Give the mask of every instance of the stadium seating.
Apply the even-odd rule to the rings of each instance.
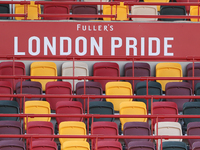
[[[186,73],[187,77],[193,77],[193,63],[189,63],[186,67]],[[200,67],[200,63],[194,63],[194,77],[198,77],[200,73],[199,69]],[[194,80],[194,86],[200,81],[198,80]],[[188,80],[188,81],[192,86],[193,84],[193,80]]]
[[[195,95],[198,96],[200,95],[200,83],[196,83],[195,87],[194,91],[195,89]],[[200,100],[200,99],[196,99],[193,101],[195,101],[199,102]]]
[[[117,63],[111,62],[96,62],[95,64],[94,62],[93,69],[93,76],[97,76],[102,77],[106,76],[111,77],[120,77],[119,65]],[[95,82],[100,82],[102,86],[103,91],[105,91],[105,87],[106,83],[112,81],[117,81],[115,80],[110,80],[112,79],[106,80],[105,79],[103,80],[94,79]]]
[[[0,142],[0,150],[9,150],[7,149],[12,150],[26,150],[25,145],[25,143],[23,141],[19,140],[3,140],[1,141]]]
[[[131,84],[128,82],[122,82],[117,81],[115,82],[107,82],[105,87],[105,91],[106,95],[110,95],[123,96],[123,95],[125,96],[129,96],[133,95],[132,88]],[[115,111],[119,111],[119,107],[121,102],[128,102],[132,101],[132,98],[106,98],[106,101],[113,103],[114,109]]]
[[[88,142],[84,141],[67,141],[63,143],[63,150],[70,150],[74,149],[75,150],[75,149],[80,150],[90,150],[90,146]]]
[[[184,76],[182,74],[182,66],[178,63],[158,63],[156,66],[156,77],[180,77]],[[165,91],[165,89],[166,83],[171,82],[182,82],[182,80],[155,80],[158,82],[162,85],[162,90]]]
[[[52,141],[48,141],[42,140],[44,141],[33,141],[31,144],[32,147],[30,148],[33,150],[58,150],[57,147],[57,146],[56,142]]]
[[[190,83],[184,82],[170,82],[166,84],[165,90],[165,94],[166,96],[171,95],[182,95],[180,96],[188,95],[186,96],[192,95],[193,91],[192,93],[192,88]],[[193,100],[191,99],[166,99],[166,101],[168,101],[175,102],[177,105],[179,112],[182,112],[183,108],[183,104],[186,102],[189,102]]]
[[[168,3],[170,1],[168,0],[144,0],[144,2],[153,2],[164,3]],[[158,4],[157,9],[159,12],[160,10],[160,6]]]
[[[5,14],[3,13],[8,14],[10,13],[10,8],[9,4],[0,4],[0,14]],[[0,17],[0,21],[1,20],[9,19],[9,17]]]
[[[27,9],[28,14],[27,19],[30,20],[37,20],[42,18],[38,17],[38,14],[41,14],[41,7],[40,5],[36,5],[34,1],[32,1],[31,0],[30,5],[25,5],[15,4],[15,14],[22,14],[26,13],[24,7],[28,8]],[[24,17],[15,17],[16,20],[23,20],[26,18]]]
[[[16,135],[14,134],[21,135],[22,133],[22,127],[20,122],[18,121],[0,121],[0,134],[11,134]],[[5,140],[21,140],[21,138],[6,138],[2,137],[1,139],[0,137],[0,141]]]
[[[127,122],[124,124],[123,131],[123,135],[141,136],[146,136],[151,135],[151,133],[150,126],[148,122]],[[127,149],[129,142],[134,141],[148,141],[151,139],[124,139],[125,144],[126,148]]]
[[[13,94],[13,88],[11,82],[7,81],[0,81],[0,94]],[[0,97],[0,100],[13,100],[13,97]]]
[[[0,65],[0,75],[6,76],[9,75],[20,75],[18,76],[22,75],[20,76],[26,75],[25,64],[23,62],[19,62],[3,61],[5,62],[1,62]],[[11,82],[13,90],[15,91],[15,89],[16,83],[20,81],[20,79],[2,79],[0,80],[7,81]]]
[[[30,75],[33,76],[57,76],[57,67],[55,63],[53,62],[33,62],[31,65],[30,71]],[[31,79],[31,81],[37,81],[41,83],[42,85],[42,90],[45,91],[45,87],[47,82],[53,81],[57,81],[57,79]]]
[[[151,74],[150,65],[148,63],[134,62],[134,77],[150,76],[151,76]],[[133,63],[126,63],[124,66],[124,73],[125,77],[132,77],[133,75]],[[136,88],[136,84],[141,81],[139,80],[134,80],[134,92]],[[133,85],[133,81],[131,80],[126,80],[129,82]],[[136,7],[138,6],[134,6],[131,8]]]
[[[82,14],[89,15],[98,15],[98,10],[97,5],[73,5],[72,8],[72,14],[77,15],[84,15]],[[99,18],[85,18],[81,17],[83,18],[71,18],[74,20],[96,20]]]
[[[187,124],[187,134],[188,136],[192,136],[193,134],[193,136],[198,135],[200,134],[200,122],[191,122]],[[190,149],[192,149],[192,145],[196,142],[200,140],[198,139],[188,139],[188,141]]]
[[[198,2],[198,0],[176,0],[176,2],[188,2],[186,3],[190,2],[188,3],[193,2]],[[190,12],[190,6],[188,5],[189,6],[185,6],[187,14],[191,13]]]
[[[198,142],[194,142],[192,146],[192,150],[199,150],[200,146],[200,141],[196,141]]]
[[[148,95],[161,95],[163,94],[161,86],[161,84],[157,82],[151,81],[149,81],[148,84]],[[146,81],[142,81],[138,83],[137,82],[136,89],[136,95],[146,95],[147,93],[147,85]],[[144,102],[147,106],[148,113],[149,112],[151,111],[151,99],[145,100],[147,99],[135,99],[136,101],[140,101]],[[161,101],[161,99],[153,99],[153,102]],[[148,105],[147,105],[147,101],[148,101]]]
[[[131,101],[133,102],[123,102],[120,104],[120,108],[119,111],[120,115],[147,115],[147,112],[145,103],[143,102]],[[120,118],[121,126],[122,132],[123,130],[124,124],[127,122],[147,122],[147,118],[121,118],[123,117]]]
[[[186,143],[179,141],[164,141],[162,144],[162,149],[165,150],[172,150],[173,148],[173,150],[177,149],[182,150],[187,150],[187,146]]]
[[[200,7],[196,6],[190,6],[190,15],[193,16],[199,16],[199,13],[200,15],[198,8]],[[193,22],[199,22],[200,18],[191,18],[190,20]]]
[[[72,95],[72,88],[70,83],[68,82],[56,81],[52,81],[54,82],[47,82],[46,87],[46,92],[45,90],[46,95],[50,95],[54,94],[59,95],[65,94],[68,95]],[[71,101],[72,99],[73,98],[65,97],[67,98],[55,97],[48,97],[47,96],[46,101],[50,103],[50,106],[52,110],[56,110],[56,103],[60,101]]]
[[[102,87],[100,83],[98,82],[92,82],[88,81],[87,83],[86,81],[84,85],[84,82],[78,82],[76,86],[76,95],[85,95],[83,94],[92,95],[102,95],[103,93]],[[88,103],[88,99],[76,98],[76,100],[82,103],[83,109],[85,111],[87,111]],[[94,101],[102,101],[102,98],[89,98],[89,102]]]
[[[108,2],[108,0],[84,0],[84,2]],[[97,5],[98,10],[101,14],[101,12],[103,9],[103,5]]]
[[[128,2],[139,2],[139,0],[115,0],[113,1],[125,2],[125,1]],[[131,10],[131,6],[129,4],[129,12]]]
[[[146,5],[135,5],[133,6],[132,6],[131,10],[131,14],[134,15],[158,15],[157,8],[156,6]],[[157,18],[132,18],[133,21],[156,21],[159,19]]]
[[[96,146],[98,150],[109,150],[107,149],[112,150],[122,150],[122,147],[120,142],[116,141],[98,141]]]
[[[76,76],[89,76],[89,74],[88,65],[86,63],[82,62],[66,62],[62,64],[62,76],[72,77],[74,76],[78,77]],[[81,80],[65,79],[64,79],[61,81],[66,81],[71,83],[73,92],[76,88],[77,87],[75,87],[77,83],[83,81]]]
[[[68,14],[70,13],[70,9],[69,5],[64,5],[52,4],[54,5],[50,4],[46,4],[45,6],[44,4],[43,13],[44,14],[64,14],[62,15]],[[70,18],[68,17],[43,17],[44,20],[67,20]]]
[[[129,142],[128,146],[128,150],[155,150],[155,144],[153,142],[149,141],[131,141],[133,142]]]

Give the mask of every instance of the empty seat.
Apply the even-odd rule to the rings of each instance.
[[[44,101],[26,101],[25,104],[25,114],[49,114],[51,113],[50,104],[48,102]],[[51,118],[52,117],[28,117],[28,122],[35,121],[46,121],[50,122]],[[27,118],[24,118],[25,128],[26,130],[26,124]]]
[[[134,77],[140,77],[147,76],[151,76],[151,74],[150,65],[148,63],[134,62]],[[126,77],[132,77],[133,75],[133,63],[126,63],[124,66],[124,72]],[[140,80],[136,80],[132,81],[133,80],[126,80],[129,82],[133,85],[133,81],[134,83],[134,92],[136,88],[136,85],[139,81],[140,83]]]
[[[189,77],[193,77],[193,63],[189,63],[186,68],[186,76]],[[194,63],[194,77],[199,77],[200,75],[199,76],[200,72],[200,63]],[[200,80],[194,80],[194,86],[200,81]],[[193,84],[193,80],[188,80],[188,82],[192,85]]]
[[[57,68],[55,63],[53,62],[34,62],[31,64],[30,73],[31,71],[30,75],[33,76],[55,76],[53,77],[57,76]],[[47,82],[53,81],[57,81],[57,79],[31,79],[31,81],[37,81],[41,83],[42,85],[42,90],[45,91],[45,87]]]
[[[160,83],[152,81],[149,81],[148,84],[148,95],[162,95],[163,91],[162,93],[162,88]],[[146,81],[142,81],[138,83],[137,82],[136,89],[136,95],[147,95],[147,83]],[[136,101],[140,101],[144,102],[147,106],[147,107],[149,113],[151,110],[151,99],[135,99]],[[153,99],[153,102],[156,102],[162,100],[160,99]],[[147,105],[147,101],[148,101],[148,105]]]
[[[192,150],[199,150],[200,148],[200,141],[196,141],[198,142],[194,142],[192,146]]]
[[[200,135],[200,122],[191,122],[187,124],[187,135],[190,136],[195,136],[196,134],[196,136]],[[188,138],[188,141],[190,149],[192,149],[193,145],[193,143],[197,142],[198,141],[200,140],[198,139],[192,139]]]
[[[0,114],[19,114],[19,104],[15,101],[0,100]],[[19,120],[19,117],[0,117],[0,120],[10,120],[15,121]]]
[[[134,5],[136,6],[132,6],[131,11],[131,15],[156,15],[158,14],[157,9],[157,7],[156,6],[146,5]],[[133,21],[156,21],[159,19],[157,18],[132,18]]]
[[[162,3],[168,3],[170,1],[168,0],[144,0],[144,2],[149,2]],[[157,9],[159,12],[160,10],[160,6],[158,4]]]
[[[127,16],[129,13],[129,6],[125,5],[124,6],[124,2],[120,2],[120,5],[112,5],[114,6],[108,5],[103,5],[103,15],[113,15],[117,14],[117,17],[115,18],[104,17],[103,20],[107,21],[116,20],[121,21],[125,20],[129,20],[129,18],[127,18]],[[117,13],[116,10],[116,6],[117,8]]]
[[[151,135],[151,133],[150,126],[148,122],[127,122],[124,124],[123,131],[123,135],[141,136],[146,136]],[[124,139],[125,145],[127,147],[128,147],[128,143],[132,141],[148,141],[151,139]]]
[[[180,123],[178,122],[159,122],[155,124],[155,135],[161,135],[176,136],[182,136],[182,128]],[[162,139],[162,142],[167,141],[182,141],[182,139]],[[160,149],[161,140],[158,140],[158,148]],[[158,130],[158,134],[157,132]]]
[[[198,96],[200,95],[200,82],[198,83],[196,83],[195,88],[195,95]],[[200,102],[200,99],[195,99],[195,101]]]
[[[0,4],[0,14],[9,14],[10,13],[10,9],[9,4]],[[9,19],[9,17],[0,17],[0,21],[1,20]]]
[[[75,76],[73,77],[82,76],[89,76],[89,74],[88,65],[86,63],[82,62],[66,62],[62,64],[62,76],[72,77]],[[78,80],[68,79],[64,79],[61,81],[66,81],[71,83],[73,91],[76,89],[75,85],[79,82],[84,81],[82,80]]]
[[[98,82],[93,82],[87,81],[89,82],[78,82],[76,86],[76,95],[102,95],[103,93],[102,87],[100,83]],[[85,111],[87,111],[88,103],[88,99],[76,98],[76,100],[82,103],[83,109]],[[102,98],[89,98],[89,102],[94,101],[102,101]]]
[[[64,121],[66,122],[61,122],[59,126],[59,135],[86,135],[86,128],[85,123],[77,121]],[[70,141],[71,142],[75,140],[77,141],[75,142],[80,141],[86,141],[86,138],[75,138],[77,139],[73,138],[59,138],[59,140],[61,144],[61,149],[63,150],[64,148],[64,144],[66,141]]]
[[[200,15],[199,10],[199,6],[190,6],[190,16],[199,16]],[[191,18],[190,20],[193,22],[199,22],[200,20],[200,18]]]
[[[162,144],[162,149],[165,150],[187,150],[187,146],[185,142],[177,141],[164,141]]]
[[[101,121],[96,121],[98,122],[93,122],[91,130],[91,134],[94,135],[99,136],[97,135],[110,136],[118,136],[118,126],[115,122]],[[103,141],[103,142],[107,141],[111,142],[109,141],[118,141],[118,139],[112,139],[108,138],[110,139],[106,138],[102,139],[98,138],[98,141]],[[95,147],[96,139],[92,139],[92,143],[94,149]]]
[[[175,102],[168,102],[162,101],[164,102],[153,102],[153,112],[152,110],[153,115],[178,115],[178,110],[177,106]],[[161,122],[178,122],[178,118],[158,118],[153,119],[153,128],[154,126],[156,122],[156,121]]]
[[[60,95],[64,94],[68,95],[72,95],[72,91],[71,84],[69,82],[55,81],[53,82],[47,82],[46,87],[46,95],[56,94]],[[63,98],[53,97],[46,97],[46,102],[47,100],[50,104],[50,106],[52,110],[56,110],[56,103],[60,101],[70,101],[73,99],[68,97]]]
[[[84,0],[84,2],[108,2],[108,0]],[[97,5],[98,11],[100,11],[100,13],[103,9],[103,5]]]
[[[186,11],[185,6],[161,6],[160,9],[160,15],[173,15],[171,16],[176,15],[186,15]],[[176,18],[162,18],[159,20],[164,21],[174,21],[187,20],[184,18],[180,19]]]
[[[117,63],[113,62],[98,62],[94,64],[93,67],[93,76],[98,76],[103,77],[107,76],[110,77],[120,77],[119,65]],[[117,80],[106,79],[108,80],[104,79],[102,80],[94,79],[95,82],[100,82],[102,86],[103,91],[105,91],[105,87],[106,83],[111,81],[115,81]]]
[[[98,15],[98,12],[97,5],[73,5],[72,8],[72,14],[77,15]],[[71,18],[74,20],[96,20],[99,18],[88,18],[83,17],[79,18]]]
[[[18,121],[0,121],[0,134],[10,134],[15,135],[15,134],[19,135],[22,134],[22,127],[20,122]],[[5,140],[19,140],[22,138],[10,138],[2,137],[1,136],[0,141]]]
[[[56,103],[56,114],[70,114],[68,115],[77,114],[83,114],[82,104],[80,102],[76,101],[60,101]],[[66,121],[81,121],[84,119],[81,117],[56,117],[56,122],[57,120],[58,126],[61,122]]]
[[[65,5],[53,4],[54,5],[50,4],[45,4],[43,10],[44,8],[43,13],[44,14],[59,15],[63,14],[62,15],[68,14],[70,13],[70,9],[69,5]],[[68,17],[61,17],[55,16],[57,17],[43,17],[44,20],[67,20],[70,18]]]
[[[0,150],[26,150],[25,145],[26,144],[22,141],[18,140],[2,140],[4,141],[0,141]]]
[[[153,142],[149,141],[132,141],[128,143],[128,150],[155,150],[155,144]]]
[[[43,140],[41,141],[32,141],[31,146],[33,147],[29,147],[33,150],[57,150],[57,146],[56,142],[52,141],[49,141]]]
[[[61,150],[76,150],[74,149],[81,150],[90,150],[90,146],[88,142],[84,141],[76,141],[76,138],[75,141],[67,141],[63,143],[63,149]]]
[[[171,95],[182,95],[180,96],[188,95],[186,96],[192,95],[192,88],[190,83],[186,82],[170,82],[166,84],[165,90],[165,94],[166,96]],[[182,111],[183,109],[183,104],[186,102],[192,101],[192,99],[166,99],[166,101],[168,101],[175,102],[177,105],[179,111]]]
[[[98,150],[122,150],[122,146],[120,142],[118,141],[98,141],[96,146]]]
[[[33,122],[28,122],[27,125],[27,132],[25,133],[30,134],[38,134],[38,137],[34,138],[30,139],[33,141],[41,140],[42,141],[52,141],[55,139],[53,138],[45,138],[39,137],[39,136],[43,134],[48,135],[54,135],[54,131],[52,122],[42,121],[31,121]]]
[[[30,4],[27,5],[27,18],[28,20],[32,20],[41,19],[38,15],[39,14],[41,14],[41,7],[38,3],[37,6],[34,1],[30,1]],[[19,4],[15,4],[15,14],[25,14],[26,12],[24,11],[24,7],[26,7],[24,3],[24,5]],[[26,18],[24,17],[15,17],[16,20],[23,20]]]
[[[133,101],[131,102],[123,102],[120,104],[120,108],[119,111],[120,115],[147,115],[147,113],[146,106],[144,102]],[[147,118],[122,118],[121,116],[120,120],[121,124],[121,128],[123,131],[124,124],[127,122],[147,122]]]
[[[139,2],[139,0],[115,0],[113,1],[126,2]],[[130,4],[129,7],[129,11],[130,11],[132,6]]]
[[[180,77],[184,76],[182,74],[182,68],[180,64],[178,63],[158,63],[156,66],[156,77]],[[182,82],[182,80],[155,80],[158,82],[162,85],[162,90],[165,91],[165,87],[168,82]]]
[[[105,87],[105,91],[106,95],[121,96],[129,96],[133,95],[132,88],[131,84],[128,82],[117,81],[115,82],[107,82]],[[111,102],[112,102],[114,106],[114,110],[117,111],[119,111],[119,107],[121,102],[133,101],[132,100],[132,98],[106,98],[106,101]]]
[[[13,88],[11,82],[7,81],[0,81],[0,94],[13,94]],[[13,100],[13,97],[0,97],[0,100]]]
[[[25,100],[25,101],[36,100],[42,100],[42,98],[32,98],[31,95],[42,95],[43,91],[42,93],[42,86],[40,82],[30,81],[23,81],[22,83],[20,82],[19,81],[16,85],[16,94],[30,94],[30,97],[26,97]],[[16,98],[16,100],[20,106],[21,108],[22,109],[23,109],[24,99],[25,98]]]
[[[17,75],[21,76],[22,75],[26,75],[25,66],[23,62],[13,62],[7,61],[9,62],[1,62],[0,65],[0,75],[6,76],[9,75]],[[15,90],[16,83],[20,81],[20,79],[2,79],[0,80],[7,81],[11,82],[13,90]]]

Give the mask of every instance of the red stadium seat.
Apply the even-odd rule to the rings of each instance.
[[[13,88],[11,82],[7,81],[0,81],[0,94],[13,94]],[[0,97],[0,100],[13,100],[13,97]]]
[[[2,140],[4,141],[0,141],[0,150],[26,150],[25,145],[26,144],[22,141],[18,140]]]
[[[47,141],[43,140],[41,141],[34,141],[31,143],[32,147],[31,146],[32,150],[57,150],[57,144],[53,141]]]
[[[200,135],[200,122],[190,122],[189,124],[188,122],[187,129],[187,135],[190,136],[195,136]],[[190,149],[192,148],[194,143],[200,140],[198,139],[188,139],[188,141]]]
[[[155,144],[153,142],[149,141],[131,141],[133,142],[129,142],[128,146],[128,150],[155,150]]]
[[[97,146],[96,146],[98,150],[122,150],[122,146],[120,142],[116,141],[98,141],[97,144]]]

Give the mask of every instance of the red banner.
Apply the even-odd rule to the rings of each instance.
[[[101,21],[95,22],[50,22],[32,21],[28,22],[22,21],[17,22],[13,21],[7,22],[0,22],[0,46],[1,56],[5,55],[28,56],[84,56],[97,56],[101,57],[108,56],[141,56],[148,57],[155,56],[162,57],[164,56],[169,57],[178,56],[182,57],[189,56],[200,56],[200,45],[198,40],[200,39],[200,29],[198,23],[181,23],[177,22],[171,23],[162,22],[148,23],[122,22],[105,22]]]

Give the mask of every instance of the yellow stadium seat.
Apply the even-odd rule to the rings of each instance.
[[[120,109],[119,111],[120,115],[147,115],[146,104],[143,102],[135,101],[131,101],[133,102],[122,102],[120,105]],[[147,118],[120,118],[121,126],[122,131],[123,129],[123,127],[126,122],[147,122]]]
[[[131,97],[132,93],[132,86],[129,82],[125,82],[115,81],[113,82],[108,82],[105,87],[105,91],[106,95],[128,95],[126,96],[130,95]],[[113,103],[114,109],[115,111],[119,111],[119,107],[121,102],[130,101],[132,101],[132,98],[106,98],[106,101]]]
[[[168,3],[170,1],[168,0],[144,0],[144,2],[150,2],[163,3]],[[157,11],[160,11],[160,5],[157,6]]]
[[[129,7],[128,5],[124,5],[124,3],[122,2],[120,2],[120,5],[117,5],[117,16],[116,20],[121,20],[121,21],[125,20],[129,20],[129,18],[127,18],[127,16],[129,13]],[[111,5],[103,5],[103,15],[111,15],[111,8],[112,6],[112,15],[115,15],[116,13],[116,5],[110,6]],[[115,20],[115,18],[103,18],[103,20],[108,21]]]
[[[84,122],[74,121],[63,121],[65,122],[61,122],[59,125],[59,135],[86,135],[86,127]],[[75,141],[73,140],[80,141],[86,141],[86,138],[75,138],[77,139],[73,138],[59,138],[59,140],[61,144],[61,150],[63,150],[63,146],[64,142],[69,141]]]
[[[27,114],[49,114],[51,113],[50,104],[46,101],[39,101],[35,100],[37,101],[26,101],[25,104],[25,109],[24,113]],[[28,117],[28,122],[35,121],[46,121],[50,122],[51,121],[51,117]],[[25,124],[25,128],[26,128],[26,124],[27,118],[24,119]]]
[[[199,16],[200,14],[200,7],[199,10],[199,15],[198,12],[198,7],[200,6],[190,6],[190,15],[193,16]],[[191,18],[190,20],[194,22],[199,22],[200,21],[200,17],[199,19],[197,18]]]
[[[63,150],[90,150],[90,146],[88,142],[84,141],[67,141],[63,143]],[[75,138],[74,140],[76,140]]]
[[[180,64],[178,63],[158,63],[156,66],[156,77],[182,77],[182,68]],[[158,82],[162,85],[162,90],[165,91],[165,85],[169,82],[182,82],[182,80],[155,80]]]
[[[30,73],[31,71],[30,75],[33,76],[57,76],[57,68],[55,63],[53,62],[34,62],[31,64]],[[45,91],[45,87],[47,82],[56,81],[58,80],[56,79],[31,79],[31,81],[36,81],[41,83],[42,85],[42,90]]]
[[[41,14],[41,6],[39,4],[37,5],[36,6],[34,1],[30,1],[30,5],[27,5],[15,4],[15,14],[24,14],[26,11],[23,10],[27,10],[27,16],[28,14],[27,18],[28,20],[32,20],[41,19],[41,17],[38,17],[38,14]],[[16,20],[21,20],[25,19],[25,17],[15,17]]]

